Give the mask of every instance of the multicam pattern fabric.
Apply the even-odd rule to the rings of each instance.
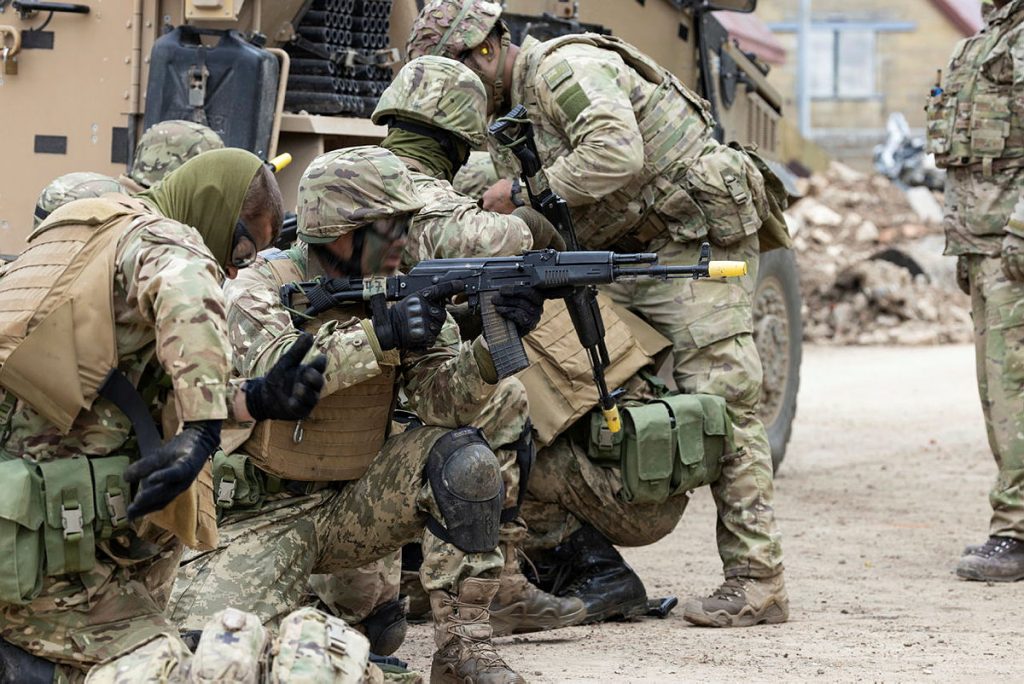
[[[452,182],[454,189],[459,193],[478,201],[482,199],[484,192],[498,180],[499,176],[493,160],[488,152],[480,151],[472,151],[468,161],[458,171]]]
[[[205,151],[225,148],[224,142],[216,132],[202,124],[181,120],[170,120],[155,124],[142,135],[136,148],[133,164],[128,174],[129,178],[144,188],[151,187],[188,160]]]
[[[411,60],[426,55],[438,55],[454,59],[483,42],[500,18],[502,9],[500,3],[483,0],[431,0],[420,13],[412,27],[406,47],[407,59]]]
[[[533,239],[529,229],[523,220],[515,216],[483,211],[474,200],[458,193],[449,182],[415,171],[411,171],[416,190],[426,206],[413,218],[403,256],[403,267],[408,269],[423,260],[442,258],[505,256],[518,255],[532,247]]]
[[[59,207],[78,199],[97,197],[109,193],[121,193],[125,190],[116,179],[102,174],[89,172],[75,172],[60,176],[47,185],[41,193],[37,202],[33,220],[33,226],[38,227],[42,220]]]
[[[381,219],[415,213],[424,205],[418,197],[401,161],[390,152],[377,146],[364,146],[333,151],[317,157],[304,172],[299,184],[297,216],[299,238],[307,242],[329,242],[368,223]]]
[[[374,123],[386,123],[389,118],[397,117],[426,124],[454,134],[471,146],[478,147],[484,144],[486,135],[487,94],[481,81],[472,71],[457,61],[438,56],[424,56],[407,63],[384,92],[371,118]]]
[[[230,357],[225,324],[226,317],[220,287],[223,273],[196,231],[171,220],[154,222],[122,237],[118,250],[114,280],[115,335],[120,368],[132,382],[137,382],[148,365],[157,361],[171,380],[180,417],[186,421],[226,419],[233,390],[229,383]],[[103,456],[121,447],[129,436],[130,424],[124,415],[105,399],[98,399],[88,411],[82,411],[66,436],[21,400],[11,416],[10,432],[3,446],[3,452],[39,462],[78,455]]]

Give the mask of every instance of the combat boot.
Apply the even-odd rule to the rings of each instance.
[[[570,564],[563,587],[555,587],[554,592],[558,596],[579,598],[586,607],[586,615],[582,623],[594,623],[616,618],[630,618],[645,614],[647,610],[647,594],[642,581],[607,538],[590,525],[584,525],[557,549],[553,557],[567,558],[566,562]]]
[[[490,607],[492,628],[495,636],[502,636],[548,630],[580,624],[587,615],[586,607],[580,599],[573,597],[560,597],[544,592],[528,581],[521,569],[517,548],[515,544],[505,544],[503,549],[505,556],[505,565],[499,580],[499,589]]]
[[[464,684],[469,681],[478,684],[525,684],[525,680],[509,667],[498,654],[493,646],[489,607],[499,587],[499,580],[473,577],[461,582],[458,597],[443,591],[431,591],[430,599],[434,622],[434,636],[437,649],[433,657],[430,680],[432,684]]]
[[[1024,579],[1024,542],[1013,538],[998,536],[991,536],[988,541],[961,559],[956,569],[956,574],[963,579],[996,582],[1012,582]]]
[[[711,595],[702,599],[692,599],[685,604],[683,616],[687,621],[700,626],[713,627],[747,627],[763,623],[770,624],[782,623],[788,621],[789,611],[788,598],[783,579],[780,573],[768,578],[738,577],[729,578]]]

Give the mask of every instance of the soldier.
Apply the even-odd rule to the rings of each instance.
[[[1024,0],[999,0],[987,5],[987,27],[958,44],[941,83],[936,85],[928,102],[928,151],[935,154],[937,166],[947,169],[945,204],[946,255],[957,256],[957,279],[961,289],[972,297],[978,381],[989,444],[1000,472],[989,497],[993,511],[986,543],[967,548],[956,569],[957,575],[968,580],[1011,581],[1024,580],[1024,413],[1020,410],[1024,387],[1024,207],[1024,129],[1019,116],[1019,75],[1024,69],[1024,43],[1020,29],[1024,19]]]
[[[306,367],[299,362],[312,341],[305,340],[265,376],[253,378],[240,388],[232,384],[221,284],[225,271],[232,277],[272,241],[281,220],[281,198],[274,179],[257,157],[241,150],[221,150],[193,160],[138,199],[116,196],[80,200],[56,209],[31,236],[27,249],[0,272],[0,319],[4,340],[0,353],[1,481],[4,487],[0,534],[6,566],[0,576],[0,658],[12,680],[77,681],[96,663],[111,661],[108,676],[122,667],[137,681],[173,671],[188,658],[176,628],[164,616],[159,590],[176,568],[182,542],[199,548],[216,543],[207,460],[219,443],[221,422],[230,416],[239,421],[305,416],[312,409],[323,381],[321,359]],[[160,446],[146,401],[133,387],[140,384],[146,393],[168,386],[182,430]],[[140,449],[128,440],[132,427],[145,453],[131,461]]]
[[[135,194],[153,186],[186,161],[205,151],[225,148],[223,141],[217,133],[205,125],[183,120],[170,120],[155,124],[142,135],[136,147],[132,165],[127,174],[122,174],[118,180],[130,194]]]
[[[528,37],[522,48],[512,44],[498,4],[481,0],[432,0],[416,18],[407,48],[409,59],[430,53],[458,59],[475,71],[489,91],[491,115],[523,103],[528,109],[551,187],[572,206],[580,241],[587,248],[658,252],[661,263],[695,262],[701,241],[711,240],[720,258],[743,260],[750,264],[750,275],[738,281],[698,281],[640,282],[607,287],[604,291],[617,302],[642,314],[673,343],[675,382],[683,392],[717,394],[727,400],[740,454],[723,466],[722,476],[712,488],[718,507],[718,542],[727,580],[710,597],[688,601],[683,612],[688,621],[707,626],[743,626],[788,620],[788,600],[783,580],[781,547],[772,507],[772,467],[767,436],[757,413],[763,371],[753,342],[751,295],[756,279],[759,244],[757,232],[770,212],[762,175],[747,153],[717,143],[712,136],[714,124],[705,102],[636,48],[619,40],[591,34],[566,36],[542,43]],[[514,207],[511,182],[503,179],[487,192],[483,207],[507,212]]]
[[[185,627],[197,626],[232,597],[247,597],[264,620],[300,602],[308,575],[358,567],[394,553],[405,543],[421,539],[425,555],[420,578],[430,595],[436,645],[430,681],[522,682],[492,647],[488,608],[499,587],[498,575],[504,563],[498,544],[502,491],[499,463],[489,445],[510,447],[517,444],[526,420],[525,392],[514,378],[500,383],[483,340],[462,344],[442,302],[455,291],[451,284],[431,288],[369,315],[361,305],[332,310],[307,323],[328,360],[323,401],[307,422],[274,423],[257,429],[244,445],[234,486],[261,489],[266,499],[226,517],[220,529],[228,544],[187,564],[179,578],[172,616]],[[409,218],[423,206],[404,167],[392,153],[377,147],[359,147],[322,154],[303,174],[299,187],[298,244],[287,251],[269,252],[227,288],[229,326],[237,371],[247,376],[273,364],[298,335],[291,316],[306,307],[302,298],[282,302],[282,286],[320,276],[350,278],[393,272],[398,267]],[[495,302],[525,332],[535,325],[541,309],[526,297],[512,294]],[[399,387],[425,426],[387,436]]]
[[[531,247],[537,249],[553,246],[564,250],[564,244],[551,223],[532,207],[522,206],[509,215],[482,211],[473,200],[456,192],[450,183],[472,148],[484,144],[486,96],[482,83],[470,70],[458,62],[441,57],[421,57],[404,66],[382,95],[371,120],[388,126],[388,135],[380,145],[394,153],[406,166],[423,208],[412,218],[402,264],[408,269],[423,259],[520,254]],[[586,616],[582,602],[574,598],[558,598],[537,589],[520,573],[518,547],[526,534],[525,526],[509,522],[503,528],[503,549],[506,565],[498,592],[491,606],[491,623],[497,635],[532,632],[577,624]],[[526,484],[512,466],[504,468],[507,491],[511,492]]]

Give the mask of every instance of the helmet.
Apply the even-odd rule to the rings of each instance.
[[[218,134],[206,126],[197,123],[181,120],[171,120],[155,124],[143,134],[138,144],[129,177],[144,187],[151,187],[161,180],[169,173],[180,166],[186,161],[205,151],[225,148],[224,143]]]
[[[463,53],[481,44],[500,20],[502,9],[500,3],[484,0],[431,0],[420,13],[414,23],[406,46],[407,58],[411,60],[424,55],[438,55],[456,59]]]
[[[436,56],[424,56],[413,60],[404,66],[381,96],[378,104],[371,117],[374,123],[386,123],[391,116],[424,123],[455,135],[472,147],[479,147],[485,143],[487,94],[481,81],[469,68],[454,60]]]
[[[420,210],[424,205],[417,195],[411,178],[404,164],[388,150],[375,146],[363,146],[332,151],[316,158],[305,171],[300,180],[298,195],[297,219],[299,240],[309,243],[327,243],[366,224],[377,220],[414,213]]]
[[[452,182],[454,189],[461,194],[477,199],[481,199],[486,190],[498,181],[498,174],[489,152],[472,151],[465,165],[458,171]]]
[[[34,227],[38,225],[50,215],[54,210],[74,200],[98,197],[107,193],[123,193],[125,189],[113,178],[102,174],[90,172],[75,172],[60,176],[45,187],[38,198],[33,219]]]

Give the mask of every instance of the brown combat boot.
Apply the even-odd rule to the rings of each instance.
[[[490,622],[495,636],[503,636],[548,630],[571,626],[581,623],[587,615],[586,606],[579,598],[555,596],[543,591],[527,580],[521,570],[517,547],[513,544],[505,544],[503,550],[505,557],[505,565],[499,580],[499,589],[490,607],[491,618]]]
[[[1000,536],[992,536],[982,545],[974,546],[960,561],[956,569],[956,574],[963,579],[979,581],[998,582],[1014,582],[1024,579],[1024,542],[1012,538]]]
[[[488,608],[498,589],[499,581],[495,579],[469,578],[461,583],[458,597],[443,591],[431,591],[430,598],[434,621],[434,636],[437,650],[434,654],[431,671],[431,684],[525,684],[525,680],[509,667],[497,653],[491,641],[492,633]]]
[[[701,599],[692,599],[685,604],[683,617],[693,624],[710,627],[747,627],[763,623],[772,624],[788,621],[788,599],[782,574],[764,578],[738,577],[728,578],[711,596]]]

